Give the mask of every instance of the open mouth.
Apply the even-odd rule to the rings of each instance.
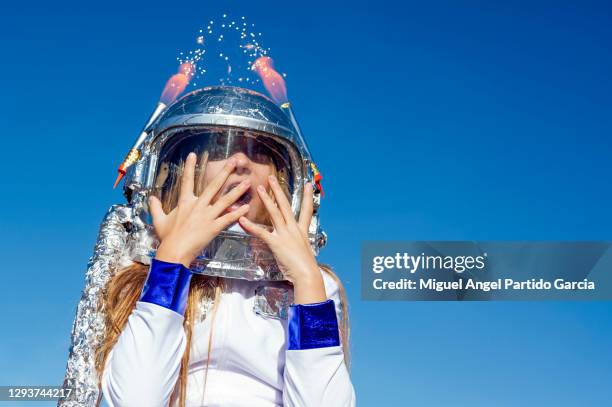
[[[230,209],[234,209],[239,207],[250,202],[252,199],[252,193],[251,189],[247,189],[230,207]],[[228,186],[225,190],[223,194],[224,195],[228,193],[233,189],[239,185],[240,185],[240,182],[236,182],[229,185]]]

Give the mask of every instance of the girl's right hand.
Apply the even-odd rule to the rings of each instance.
[[[168,214],[163,211],[161,201],[153,195],[149,199],[149,205],[155,230],[161,242],[155,256],[159,260],[182,264],[189,268],[190,264],[201,251],[205,247],[223,230],[249,211],[249,205],[246,204],[228,213],[224,213],[250,186],[250,182],[246,180],[226,194],[222,196],[213,205],[211,201],[234,170],[237,161],[230,158],[222,170],[204,190],[199,197],[194,195],[194,179],[197,156],[192,152],[187,157],[182,175],[178,203],[176,207]]]

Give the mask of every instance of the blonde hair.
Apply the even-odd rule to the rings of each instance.
[[[105,334],[102,342],[96,351],[95,358],[95,365],[100,383],[108,356],[117,341],[138,301],[148,273],[149,266],[141,263],[134,263],[118,271],[111,279],[103,292],[99,307],[105,315]],[[203,389],[205,393],[212,343],[212,336],[217,308],[221,297],[221,293],[225,290],[225,283],[223,278],[194,274],[191,280],[183,325],[186,336],[186,348],[182,357],[178,380],[175,385],[169,404],[173,406],[177,399],[180,407],[185,407],[186,399],[186,392],[193,327],[198,317],[199,307],[203,300],[212,300],[213,306],[210,313],[211,323],[208,346],[208,354]],[[320,264],[320,268],[332,278],[338,286],[342,313],[339,323],[339,332],[344,352],[345,363],[349,368],[349,337],[350,333],[348,315],[348,308],[345,290],[340,280],[328,265]],[[162,205],[166,213],[176,206],[178,198],[179,179],[174,178],[168,192],[162,199]],[[195,192],[198,196],[204,188],[204,182],[203,172],[208,158],[206,151],[200,158],[200,171],[196,173]],[[183,163],[181,163],[180,168],[182,174]]]

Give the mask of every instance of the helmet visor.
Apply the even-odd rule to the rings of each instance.
[[[246,168],[239,171],[249,171],[269,167],[269,172],[276,175],[290,202],[294,191],[293,171],[290,156],[286,146],[269,135],[237,128],[225,127],[183,129],[170,135],[165,143],[160,149],[158,162],[154,180],[153,192],[162,202],[164,209],[168,214],[177,204],[185,160],[190,152],[194,152],[198,156],[196,165],[194,181],[194,195],[199,196],[214,177],[216,171],[222,167],[224,161],[232,157],[242,157],[240,162],[245,163]]]

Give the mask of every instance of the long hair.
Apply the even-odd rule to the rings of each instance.
[[[134,263],[117,271],[103,291],[99,306],[105,315],[105,334],[102,342],[95,352],[95,365],[100,383],[108,355],[116,343],[128,320],[139,298],[148,274],[149,266],[141,263]],[[185,407],[187,382],[193,325],[197,319],[201,302],[205,300],[212,300],[213,307],[206,317],[211,319],[211,327],[209,335],[208,352],[204,381],[204,393],[205,391],[212,345],[212,338],[216,313],[221,294],[226,288],[223,278],[194,274],[191,280],[183,325],[186,336],[186,348],[181,361],[179,376],[170,400],[170,405],[174,405],[177,399],[180,407]],[[348,305],[344,287],[337,276],[328,265],[320,264],[320,268],[330,276],[338,285],[341,301],[342,317],[339,323],[339,332],[344,352],[345,363],[349,368],[349,334]],[[175,176],[171,181],[170,191],[162,197],[162,206],[167,213],[177,205],[179,181]],[[200,158],[200,172],[196,171],[195,193],[199,196],[204,186],[203,168],[205,168],[208,156],[206,151]],[[182,173],[184,163],[181,163],[179,173]]]

